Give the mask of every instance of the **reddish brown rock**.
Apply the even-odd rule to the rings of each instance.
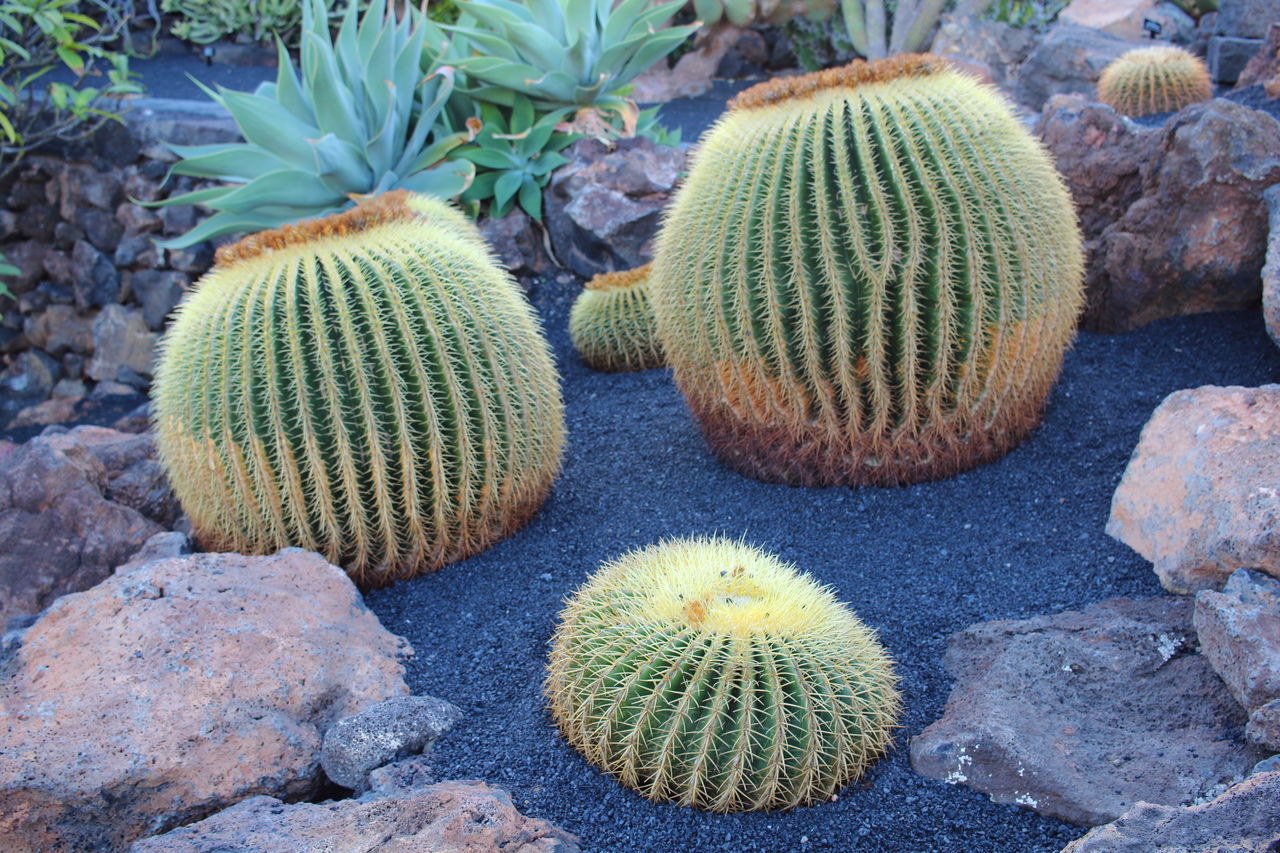
[[[1111,599],[1085,609],[1018,621],[994,621],[973,626],[951,637],[943,663],[956,682],[942,717],[911,741],[911,762],[916,771],[928,777],[977,788],[999,803],[1015,803],[1073,823],[1100,824],[1113,820],[1141,801],[1180,805],[1243,777],[1264,754],[1243,741],[1244,716],[1203,655],[1196,654],[1190,599],[1163,597],[1149,600]]]
[[[493,249],[501,264],[516,275],[537,275],[548,271],[552,266],[543,244],[543,228],[537,224],[519,207],[514,207],[501,219],[484,218],[478,225],[483,235]]]
[[[1254,568],[1275,576],[1280,575],[1280,384],[1255,388],[1206,386],[1172,393],[1162,402],[1144,428],[1112,502],[1107,532],[1151,561],[1163,587],[1177,593],[1219,588],[1237,568]]]
[[[1209,802],[1182,808],[1140,803],[1113,823],[1096,828],[1063,849],[1062,853],[1220,853],[1274,853],[1280,834],[1280,772],[1258,773]]]
[[[1101,234],[1086,273],[1087,306],[1081,327],[1095,331],[1118,333],[1160,318],[1202,312],[1253,307],[1261,295],[1261,272],[1267,247],[1268,223],[1262,191],[1280,181],[1280,124],[1268,114],[1221,98],[1183,109],[1162,126],[1142,159],[1140,197]]]
[[[1280,753],[1280,729],[1268,725],[1273,712],[1268,708],[1255,721],[1252,716],[1270,703],[1280,701],[1280,581],[1241,568],[1233,573],[1221,593],[1207,590],[1197,593],[1194,621],[1202,651],[1239,703],[1251,716],[1248,735],[1262,746]]]
[[[541,820],[524,817],[514,807],[509,793],[478,781],[449,781],[394,796],[314,804],[304,803],[288,805],[269,797],[255,797],[203,821],[133,844],[129,853],[197,853],[267,851],[274,853],[314,853],[323,849],[354,853],[429,851],[443,853],[578,853],[577,838]]]
[[[32,346],[44,350],[54,356],[59,356],[69,351],[80,354],[92,354],[94,346],[91,319],[80,315],[71,305],[50,305],[45,311],[26,320],[24,331]]]
[[[1258,84],[1265,84],[1280,77],[1280,22],[1270,24],[1265,43],[1249,61],[1236,81],[1235,89],[1241,89]]]
[[[102,456],[111,458],[103,440],[98,455],[87,443],[77,440],[83,431],[38,438],[29,441],[0,462],[0,622],[19,614],[40,612],[58,596],[87,588],[108,576],[114,567],[128,559],[149,537],[161,531],[160,525],[134,509],[106,498],[111,476]]]
[[[405,642],[382,628],[344,572],[310,552],[288,549],[270,557],[204,554],[153,562],[109,578],[87,592],[62,597],[22,634],[17,648],[8,649],[0,691],[0,831],[7,853],[59,853],[92,849],[119,849],[130,841],[205,816],[258,793],[294,799],[312,794],[322,778],[317,755],[327,726],[383,699],[407,693],[399,657],[409,652]]]

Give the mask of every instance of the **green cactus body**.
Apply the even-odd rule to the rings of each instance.
[[[598,371],[613,372],[644,370],[662,367],[665,361],[655,335],[653,314],[648,291],[649,264],[632,270],[604,273],[591,279],[575,301],[570,313],[569,330],[573,345],[585,363]]]
[[[1214,94],[1208,69],[1199,58],[1180,48],[1171,46],[1156,46],[1131,50],[1116,59],[1103,70],[1097,86],[1098,99],[1124,115],[1141,116],[1179,110],[1187,106],[1210,99]]]
[[[558,377],[536,317],[513,281],[498,268],[473,225],[444,203],[395,191],[340,214],[257,234],[219,251],[218,262],[183,303],[163,343],[154,392],[158,448],[175,490],[204,547],[264,553],[289,545],[307,547],[347,566],[357,583],[372,587],[461,559],[514,532],[536,512],[558,471],[564,432]]]
[[[679,385],[713,450],[727,465],[762,479],[808,485],[909,483],[946,476],[998,457],[1020,442],[1037,424],[1082,307],[1082,248],[1073,205],[1049,156],[1024,129],[998,94],[928,55],[900,57],[767,82],[741,94],[701,144],[686,180],[666,214],[649,280],[659,339]]]
[[[825,801],[858,776],[888,747],[901,708],[892,664],[873,633],[827,589],[777,559],[741,543],[720,539],[688,539],[666,542],[624,555],[595,573],[569,600],[552,641],[547,685],[552,716],[568,740],[592,762],[651,800],[670,800],[719,812],[791,807]]]

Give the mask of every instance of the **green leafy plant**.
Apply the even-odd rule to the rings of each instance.
[[[94,132],[106,120],[119,120],[118,113],[105,107],[105,98],[140,92],[142,88],[131,79],[127,56],[106,48],[124,27],[124,20],[108,2],[91,2],[102,22],[82,12],[75,0],[3,0],[0,4],[0,175],[9,173],[25,154],[56,140],[73,140]],[[76,74],[73,83],[53,82],[39,87],[40,79],[60,65]],[[89,85],[101,78],[104,85]]]
[[[606,372],[646,370],[665,366],[665,360],[656,337],[655,322],[648,292],[649,264],[632,270],[604,273],[591,278],[575,300],[570,312],[569,331],[573,346],[585,363],[594,369]]]
[[[987,5],[986,19],[1010,24],[1017,27],[1043,28],[1055,20],[1059,14],[1068,4],[1070,0],[995,0]]]
[[[892,7],[892,15],[888,15],[889,7],[885,0],[840,0],[840,8],[850,40],[859,55],[874,60],[901,53],[915,53],[927,44],[947,0],[898,0]]]
[[[678,384],[714,452],[730,467],[761,479],[807,485],[895,485],[944,477],[997,458],[1022,441],[1038,424],[1083,304],[1083,255],[1074,206],[1052,161],[999,94],[930,55],[908,55],[763,83],[738,95],[713,130],[703,137],[684,183],[667,209],[649,279],[659,339]]]
[[[206,92],[232,114],[246,142],[240,143],[170,147],[183,158],[170,173],[229,181],[229,185],[190,192],[155,204],[159,205],[201,204],[217,212],[183,236],[162,244],[173,249],[225,234],[256,231],[348,208],[358,199],[398,188],[449,199],[465,190],[475,174],[470,160],[445,160],[449,152],[469,139],[474,129],[438,133],[442,112],[453,88],[453,70],[445,66],[429,76],[420,69],[427,23],[413,7],[397,22],[383,0],[375,0],[361,17],[353,5],[346,12],[335,39],[330,38],[322,0],[307,0],[304,17],[299,80],[282,43],[278,42],[279,66],[276,83],[264,83],[253,93],[224,90]]]
[[[1220,0],[1174,0],[1175,4],[1197,20],[1204,15],[1213,12],[1219,11],[1220,7]]]
[[[723,812],[786,808],[824,802],[861,775],[890,744],[901,706],[892,662],[872,632],[826,588],[773,556],[746,545],[722,539],[686,539],[665,542],[626,554],[600,568],[568,601],[552,640],[546,685],[552,717],[568,741],[588,759],[646,797]]]
[[[160,458],[203,547],[267,554],[290,544],[316,550],[344,566],[362,586],[377,586],[466,557],[517,530],[537,512],[558,470],[564,437],[563,407],[551,351],[519,286],[497,264],[474,225],[445,202],[397,190],[346,212],[255,235],[219,250],[215,266],[181,305],[162,345],[153,398]]]
[[[737,0],[691,0],[695,16],[706,26],[712,26],[723,20],[735,26],[744,27],[754,23],[781,25],[800,16],[810,20],[821,20],[829,17],[836,4],[833,0]]]
[[[17,276],[21,271],[15,266],[7,262],[3,253],[0,253],[0,276]],[[12,293],[4,282],[0,280],[0,297],[14,298]]]
[[[468,94],[477,99],[512,108],[517,94],[529,98],[537,109],[547,111],[564,108],[622,115],[625,135],[634,134],[636,106],[619,92],[628,82],[674,50],[698,28],[696,24],[663,28],[685,0],[673,0],[646,10],[647,0],[623,0],[614,9],[610,0],[528,0],[525,4],[506,0],[456,0],[463,14],[458,24],[444,28],[452,35],[449,46],[438,45],[465,74]],[[590,120],[579,126],[591,131]]]
[[[460,197],[461,202],[477,204],[487,202],[489,215],[500,219],[516,203],[535,220],[542,221],[542,191],[548,182],[552,171],[569,161],[558,152],[574,141],[576,135],[556,132],[556,125],[564,115],[564,109],[538,117],[530,100],[522,96],[514,99],[514,106],[509,111],[490,103],[480,104],[481,129],[472,143],[455,149],[450,156],[467,160],[476,166],[476,177]]]
[[[638,111],[634,136],[647,138],[656,144],[671,147],[679,147],[683,133],[679,128],[669,129],[658,120],[659,106],[654,106]]]

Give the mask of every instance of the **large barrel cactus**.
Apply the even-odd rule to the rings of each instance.
[[[1037,425],[1082,305],[1082,250],[1073,205],[1050,159],[996,92],[927,55],[900,57],[767,82],[741,93],[703,141],[661,230],[650,282],[659,337],[675,377],[714,451],[730,466],[761,479],[811,485],[908,483],[945,476],[996,458],[1020,442]]]
[[[657,340],[648,290],[649,264],[631,270],[603,273],[592,278],[574,302],[570,313],[569,328],[572,343],[584,362],[594,369],[606,372],[645,370],[664,366],[665,362]]]
[[[558,378],[537,319],[516,285],[495,263],[473,225],[443,202],[395,191],[340,214],[260,233],[219,251],[216,264],[183,303],[163,343],[154,396],[158,451],[203,547],[265,553],[287,545],[307,547],[345,565],[361,585],[374,586],[458,560],[515,531],[537,511],[558,471],[564,432]]]
[[[1203,61],[1187,51],[1173,46],[1153,46],[1128,51],[1109,64],[1102,72],[1097,87],[1098,99],[1126,116],[1142,116],[1177,110],[1209,99],[1214,95],[1210,75]]]
[[[567,739],[591,761],[652,800],[669,800],[721,812],[791,807],[825,801],[862,773],[888,746],[901,706],[891,662],[872,632],[827,589],[772,556],[740,543],[721,539],[687,539],[666,542],[627,554],[601,568],[568,602],[552,641],[547,685],[552,715]]]

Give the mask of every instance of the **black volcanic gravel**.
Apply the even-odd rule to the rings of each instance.
[[[543,511],[525,530],[466,561],[368,595],[368,604],[390,630],[406,636],[417,650],[407,667],[412,691],[445,698],[465,710],[465,719],[436,745],[434,767],[440,778],[479,778],[511,790],[518,808],[577,834],[590,853],[717,851],[1056,851],[1085,830],[1019,808],[994,804],[977,791],[923,779],[909,768],[907,741],[940,715],[951,685],[940,664],[948,635],[975,622],[1057,612],[1121,595],[1148,597],[1162,592],[1148,563],[1104,533],[1110,499],[1144,423],[1160,400],[1172,391],[1207,384],[1254,386],[1280,380],[1280,350],[1267,338],[1258,312],[1221,313],[1161,321],[1121,336],[1080,335],[1049,405],[1044,424],[1024,445],[997,462],[943,481],[895,489],[806,489],[761,483],[723,469],[712,459],[667,370],[608,375],[592,372],[573,355],[566,333],[568,306],[578,285],[542,281],[534,292],[563,374],[569,436],[564,471]],[[547,644],[562,602],[602,561],[669,536],[717,533],[743,537],[830,584],[879,635],[898,664],[907,709],[892,753],[834,802],[785,812],[720,815],[644,800],[589,765],[554,730],[542,694]]]

